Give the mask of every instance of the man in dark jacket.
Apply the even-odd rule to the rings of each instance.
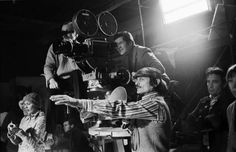
[[[169,79],[169,78],[165,72],[166,72],[165,68],[164,67],[160,61],[154,54],[151,49],[150,49],[146,47],[135,44],[134,38],[133,37],[131,33],[127,31],[121,31],[123,32],[118,32],[114,37],[114,41],[117,45],[116,49],[117,53],[112,56],[112,60],[111,69],[116,72],[122,69],[128,70],[130,73],[135,72],[140,69],[144,67],[153,67],[159,70],[159,71],[162,75],[162,79],[166,82],[168,83]],[[131,80],[129,84],[124,86],[126,88],[128,95],[128,101],[130,97],[131,99],[132,100],[136,100],[136,93],[135,95],[136,90],[134,85]],[[117,86],[114,86],[114,88],[117,87]],[[117,85],[119,86],[120,84]]]
[[[89,145],[89,143],[86,134],[82,130],[77,127],[75,119],[71,118],[67,119],[69,120],[64,121],[63,125],[65,133],[64,137],[66,140],[69,151],[70,152],[93,152],[92,148]]]
[[[194,110],[189,114],[188,119],[190,126],[192,126],[198,131],[202,134],[203,140],[203,146],[205,146],[209,151],[216,152],[224,152],[226,151],[226,147],[228,127],[227,123],[226,112],[227,107],[234,99],[227,88],[224,88],[225,83],[224,74],[223,70],[218,67],[209,67],[206,71],[206,81],[209,94],[209,96],[204,97],[200,99],[200,101]],[[209,139],[210,140],[205,140],[205,139]]]

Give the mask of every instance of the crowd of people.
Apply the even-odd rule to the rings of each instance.
[[[19,123],[11,122],[7,125],[5,133],[1,126],[1,137],[7,137],[11,143],[18,146],[18,152],[41,152],[57,150],[72,152],[89,152],[96,151],[91,145],[87,129],[82,124],[80,116],[82,111],[113,119],[125,119],[131,136],[130,141],[130,151],[135,152],[168,152],[171,148],[171,137],[173,129],[173,124],[183,108],[183,104],[178,96],[174,91],[169,89],[170,84],[170,80],[163,65],[160,61],[149,48],[135,44],[133,37],[130,32],[124,31],[114,35],[114,41],[117,45],[116,48],[117,54],[112,55],[111,64],[111,69],[114,71],[121,69],[129,70],[132,75],[132,81],[120,88],[128,96],[127,101],[121,100],[112,101],[109,96],[103,99],[89,99],[86,93],[81,70],[78,66],[76,60],[56,51],[56,46],[52,44],[48,50],[44,67],[44,73],[46,81],[46,86],[50,92],[50,96],[45,104],[38,93],[34,92],[28,93],[19,101],[19,107],[22,111],[23,115]],[[236,152],[236,114],[235,110],[236,86],[236,63],[228,68],[226,75],[222,69],[218,67],[209,67],[206,71],[206,84],[209,95],[201,99],[195,109],[189,113],[185,121],[190,132],[197,132],[201,137],[200,145],[203,152]],[[76,40],[78,36],[71,22],[62,25],[62,33],[63,31],[62,41],[70,41],[70,43],[80,43]],[[113,86],[111,91],[118,86]]]

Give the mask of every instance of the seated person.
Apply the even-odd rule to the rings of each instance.
[[[75,118],[69,117],[63,122],[63,127],[64,131],[60,130],[62,129],[59,125],[58,128],[58,132],[55,137],[55,144],[53,145],[53,149],[55,150],[67,152],[93,152],[92,148],[89,145],[88,139],[86,133],[87,135],[87,133],[81,130],[78,126],[78,123]]]

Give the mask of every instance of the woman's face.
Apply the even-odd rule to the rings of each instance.
[[[35,105],[30,101],[26,100],[25,102],[24,100],[24,108],[28,115],[33,114],[37,112],[37,109]]]
[[[139,77],[135,80],[135,84],[137,89],[137,94],[144,94],[149,92],[153,90],[153,86],[151,86],[150,82],[150,78],[148,77]]]
[[[228,80],[228,85],[230,90],[234,97],[236,97],[236,73],[234,73],[233,72],[232,77],[231,76]]]

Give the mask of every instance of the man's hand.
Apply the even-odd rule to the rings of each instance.
[[[50,101],[51,99],[54,103],[55,102],[56,105],[65,105],[77,108],[79,106],[79,102],[74,98],[71,97],[67,95],[54,95],[50,97]]]
[[[54,78],[51,78],[49,81],[49,88],[52,89],[58,89],[59,87],[58,88],[58,83],[56,82]]]

